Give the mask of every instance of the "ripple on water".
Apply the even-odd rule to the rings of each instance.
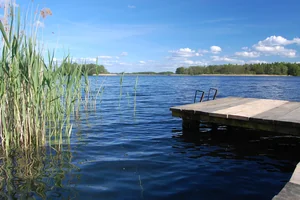
[[[289,178],[300,157],[294,153],[300,150],[300,139],[296,137],[286,137],[269,135],[265,133],[250,132],[238,130],[230,134],[226,134],[226,127],[215,133],[211,133],[209,128],[202,127],[201,133],[190,135],[183,135],[181,127],[181,120],[172,117],[169,110],[170,106],[192,103],[195,89],[207,90],[211,87],[217,87],[219,91],[219,97],[236,96],[247,97],[270,98],[300,101],[300,93],[295,92],[300,83],[300,79],[293,77],[181,77],[163,76],[155,77],[143,76],[139,77],[136,99],[134,103],[134,91],[135,77],[125,77],[122,90],[123,95],[120,99],[119,77],[107,77],[104,83],[105,87],[102,103],[98,102],[96,108],[90,108],[80,114],[80,120],[74,123],[74,129],[69,146],[64,147],[63,153],[53,153],[40,162],[45,171],[31,183],[44,182],[44,190],[49,198],[56,199],[76,197],[74,199],[270,199],[279,192]],[[103,77],[90,77],[93,84],[97,78],[99,83]]]

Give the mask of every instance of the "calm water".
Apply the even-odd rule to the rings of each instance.
[[[209,129],[202,128],[200,133],[192,135],[183,135],[181,125],[181,119],[173,118],[169,109],[172,106],[192,103],[195,89],[201,89],[207,91],[211,86],[219,89],[218,98],[230,96],[268,98],[300,101],[300,78],[292,77],[199,77],[139,76],[136,100],[134,104],[134,93],[135,77],[125,75],[123,84],[122,97],[120,101],[120,77],[107,77],[104,82],[105,90],[102,99],[102,103],[98,102],[96,108],[88,108],[79,115],[80,120],[76,120],[70,144],[63,147],[63,151],[57,152],[52,148],[48,147],[39,153],[45,155],[37,160],[35,155],[19,156],[13,155],[11,161],[2,160],[1,191],[2,198],[20,198],[79,199],[270,199],[277,194],[289,179],[296,165],[300,159],[300,138],[240,130],[226,134],[226,128],[215,133],[211,133]],[[105,77],[91,77],[93,87],[97,88]]]

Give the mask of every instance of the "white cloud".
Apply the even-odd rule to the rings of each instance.
[[[289,58],[296,57],[296,50],[292,49],[286,49],[285,47],[281,46],[269,46],[255,45],[253,46],[255,50],[264,53],[266,55],[277,55],[285,57],[291,57]]]
[[[98,58],[105,60],[110,59],[112,59],[112,56],[98,56]]]
[[[217,54],[221,52],[222,51],[221,47],[217,46],[211,46],[210,49],[212,53]]]
[[[187,58],[192,57],[201,56],[201,54],[197,52],[196,51],[189,48],[181,48],[178,50],[173,50],[168,52],[172,53],[172,58],[176,58],[175,59],[179,57],[180,58]]]
[[[121,58],[117,56],[115,57],[117,60]]]
[[[255,58],[260,56],[260,53],[253,51],[251,52],[245,51],[241,52],[236,52],[235,55],[238,56],[244,57]]]
[[[128,5],[128,8],[133,9],[137,8],[136,7],[135,5]]]
[[[272,36],[268,37],[264,40],[263,41],[259,41],[257,45],[260,46],[283,46],[293,44],[300,44],[300,38],[295,38],[292,40],[288,40],[285,38],[281,36]]]
[[[260,52],[268,56],[269,55],[276,55],[285,57],[289,57],[291,58],[296,57],[296,50],[292,49],[288,49],[283,46],[285,46],[295,44],[300,44],[300,38],[295,38],[291,40],[289,40],[281,36],[271,36],[262,41],[260,41],[256,44],[252,46],[255,50]]]
[[[243,48],[241,49],[246,51],[250,49],[247,47],[241,47]]]
[[[119,55],[122,56],[128,56],[128,53],[127,52],[123,52]]]
[[[254,64],[267,63],[267,61],[255,60],[250,60],[246,62],[249,64]]]
[[[181,62],[181,64],[194,65],[203,65],[201,66],[207,65],[207,63],[200,61],[185,60]]]
[[[227,57],[213,56],[211,56],[212,60],[216,62],[223,62],[235,64],[245,64],[245,61],[243,60],[236,59]]]
[[[146,64],[146,62],[144,61],[139,61],[140,64]]]

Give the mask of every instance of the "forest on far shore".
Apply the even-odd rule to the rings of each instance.
[[[300,76],[300,63],[291,63],[279,62],[275,62],[274,63],[270,63],[248,64],[240,65],[230,64],[218,65],[200,66],[180,67],[176,69],[176,74],[198,75],[205,74],[254,74],[261,75],[259,74],[274,75],[281,75]]]
[[[62,70],[63,73],[66,74],[72,71],[76,68],[81,66],[82,67],[81,70],[82,74],[92,75],[105,74],[109,74],[109,73],[106,68],[102,65],[94,64],[82,64],[74,63],[68,64],[70,63],[66,64],[65,64],[60,67],[59,70]]]

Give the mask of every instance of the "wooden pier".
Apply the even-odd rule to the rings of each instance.
[[[300,102],[293,102],[278,100],[249,98],[229,97],[210,101],[174,107],[170,108],[172,115],[183,119],[183,128],[191,131],[199,129],[200,122],[225,125],[229,126],[247,128],[258,130],[274,132],[286,134],[291,134],[300,135]],[[274,197],[273,200],[293,200],[300,199],[300,162],[296,168],[292,177],[279,194]]]
[[[183,128],[191,130],[195,129],[199,129],[200,122],[203,122],[215,124],[220,124],[235,127],[249,128],[257,130],[267,131],[288,134],[300,134],[300,102],[292,102],[279,100],[247,98],[231,97],[221,98],[216,100],[180,106],[170,108],[172,115],[183,119]]]
[[[300,198],[300,164],[299,162],[290,180],[280,192],[280,193],[273,198],[273,200],[299,200]]]

